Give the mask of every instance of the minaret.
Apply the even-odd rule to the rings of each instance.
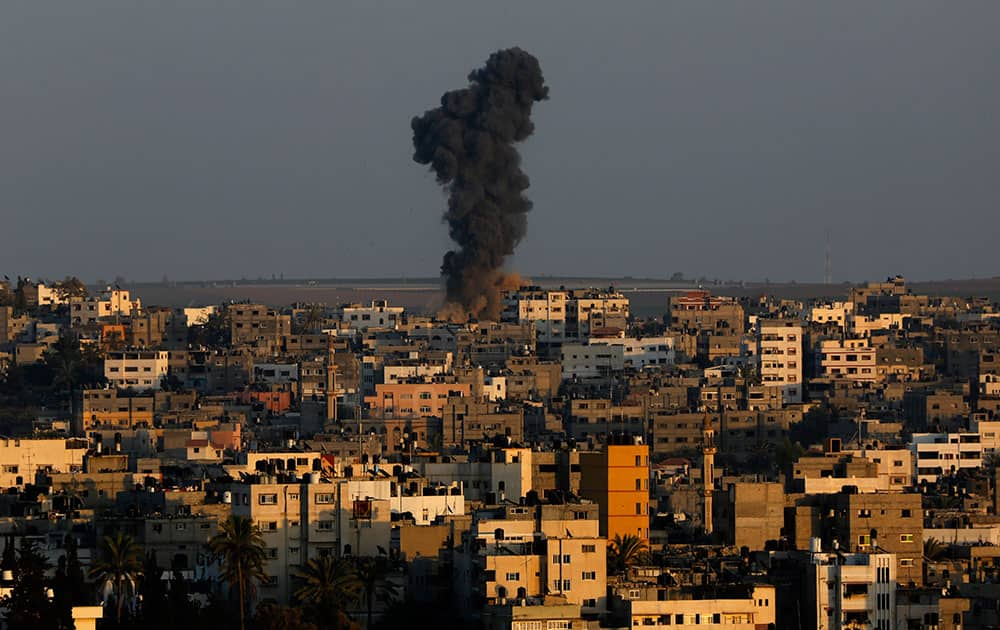
[[[715,437],[710,414],[706,412],[703,423],[702,438],[702,446],[703,460],[702,464],[703,500],[703,518],[705,533],[711,535],[713,530],[712,519],[712,498],[714,487],[714,456],[716,452]]]

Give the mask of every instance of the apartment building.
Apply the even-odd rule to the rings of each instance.
[[[628,599],[623,602],[627,628],[665,628],[669,630],[690,630],[719,627],[735,630],[752,630],[773,627],[776,617],[776,590],[774,586],[765,584],[755,584],[745,587],[714,588],[714,593],[704,593],[697,597],[692,596],[660,600],[640,599]]]
[[[610,381],[616,374],[620,374],[625,368],[625,346],[591,342],[589,343],[563,343],[561,349],[562,381]]]
[[[649,449],[640,438],[634,438],[624,443],[615,443],[611,439],[600,452],[580,453],[580,496],[595,502],[600,506],[600,533],[610,541],[617,536],[633,535],[645,541],[649,541],[649,482],[650,476]]]
[[[629,312],[629,300],[622,294],[612,289],[546,290],[536,287],[523,287],[519,290],[507,292],[504,296],[501,322],[533,323],[536,329],[538,342],[545,345],[558,344],[568,340],[583,340],[589,338],[594,330],[605,328],[626,329]]]
[[[106,353],[104,363],[104,374],[110,385],[122,389],[157,390],[161,388],[162,379],[167,376],[169,365],[169,353],[165,351],[122,351]]]
[[[709,291],[698,290],[688,292],[684,295],[669,298],[669,329],[693,333],[706,332],[722,334],[742,334],[744,329],[745,313],[742,305],[735,298],[712,296]]]
[[[807,599],[810,611],[815,617],[815,627],[833,630],[861,627],[877,630],[896,630],[897,559],[893,553],[812,553],[807,580]]]
[[[599,534],[596,506],[584,504],[544,504],[532,506],[506,506],[477,512],[463,549],[456,559],[459,598],[470,603],[477,595],[485,599],[487,605],[502,605],[514,599],[522,604],[544,602],[547,595],[557,597],[562,602],[580,606],[584,614],[597,614],[606,609],[606,540]]]
[[[869,382],[873,383],[879,381],[879,375],[876,364],[876,349],[871,347],[867,339],[842,339],[838,340],[824,340],[820,342],[816,352],[816,373],[820,378],[840,379],[855,382]]]
[[[231,346],[248,345],[263,353],[273,354],[275,349],[281,346],[281,338],[291,334],[291,316],[277,311],[261,304],[237,304],[228,306],[227,312],[230,322]]]
[[[82,472],[88,445],[86,440],[60,439],[20,439],[0,438],[0,488],[14,488],[23,489],[25,485],[37,483],[36,478],[39,474],[70,473]]]
[[[807,309],[803,314],[805,321],[823,325],[833,324],[843,329],[846,329],[847,322],[854,309],[854,304],[850,302],[838,301],[827,303],[814,305]]]
[[[372,417],[442,417],[449,397],[470,397],[472,387],[467,383],[429,382],[419,380],[414,382],[404,382],[375,384],[375,396],[365,397],[365,403]]]
[[[756,326],[756,357],[762,382],[766,385],[778,386],[782,388],[783,399],[786,404],[802,402],[803,392],[803,358],[802,327],[792,320],[778,320],[758,319]]]
[[[403,318],[404,308],[390,306],[386,300],[373,300],[369,305],[349,304],[341,306],[338,313],[340,321],[353,329],[364,330],[371,328],[384,328],[397,329]]]
[[[929,483],[936,483],[942,475],[954,474],[961,470],[977,469],[982,466],[984,453],[982,438],[978,432],[964,432],[960,433],[913,433],[910,444],[914,467],[912,477],[914,484]]]
[[[125,391],[110,388],[106,389],[86,389],[82,391],[77,425],[81,431],[88,432],[97,428],[111,428],[130,429],[143,426],[151,428],[154,424],[155,398],[151,395],[127,395]]]
[[[878,492],[860,493],[853,489],[849,488],[836,494],[808,495],[795,500],[795,507],[790,507],[785,521],[799,550],[815,549],[813,538],[821,538],[823,549],[838,549],[845,553],[871,553],[882,552],[896,555],[896,578],[902,584],[922,582],[923,552],[923,512],[920,493],[911,492]]]

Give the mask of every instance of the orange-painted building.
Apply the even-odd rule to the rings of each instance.
[[[364,398],[372,417],[402,418],[409,417],[441,417],[449,396],[471,396],[471,383],[400,383],[398,384],[375,384],[376,394]]]
[[[263,404],[266,411],[278,415],[286,412],[292,407],[292,393],[289,391],[244,391],[240,393],[240,401],[246,404],[251,403],[259,403]]]
[[[617,536],[634,535],[648,543],[649,535],[649,447],[644,444],[607,444],[602,452],[580,453],[581,474],[580,483],[580,495],[597,503],[600,509],[600,533],[610,541]]]

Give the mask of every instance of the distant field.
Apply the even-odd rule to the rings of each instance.
[[[432,279],[378,279],[374,280],[339,280],[257,283],[246,281],[222,283],[164,283],[133,284],[128,286],[146,305],[181,306],[203,305],[245,300],[273,305],[286,305],[298,302],[336,304],[369,302],[376,299],[384,299],[415,312],[430,313],[439,309],[443,299],[442,288]],[[535,284],[549,288],[564,286],[569,288],[613,286],[630,297],[633,314],[645,317],[663,315],[670,295],[697,288],[694,283],[673,283],[656,279],[564,278],[547,277],[533,280]],[[715,294],[742,297],[769,295],[791,299],[844,298],[852,285],[743,283],[704,286]],[[913,292],[933,295],[984,296],[1000,302],[1000,278],[991,278],[910,283]]]

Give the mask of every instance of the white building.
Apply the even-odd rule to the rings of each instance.
[[[664,628],[668,630],[711,628],[721,627],[727,630],[754,630],[773,626],[776,618],[776,603],[775,586],[757,583],[744,597],[682,598],[656,599],[631,599],[625,602],[629,628]]]
[[[40,282],[35,288],[37,295],[37,305],[42,306],[51,307],[64,304],[68,301],[64,294],[60,291],[46,286]]]
[[[848,333],[856,337],[870,337],[873,331],[897,329],[902,328],[904,322],[909,316],[905,314],[897,313],[884,313],[875,316],[852,315],[848,320]]]
[[[861,553],[844,554],[828,553],[813,553],[810,570],[811,588],[815,596],[811,600],[815,602],[815,623],[813,627],[834,630],[853,628],[870,628],[874,630],[895,630],[896,564],[896,554],[879,553],[875,554]],[[818,550],[818,540],[814,540],[813,544]]]
[[[340,320],[354,329],[364,330],[370,328],[386,328],[397,329],[402,319],[404,307],[391,307],[385,300],[373,300],[369,306],[354,304],[342,306],[340,310]]]
[[[503,301],[503,309],[501,320],[507,322],[521,323],[534,322],[536,329],[537,341],[541,343],[560,343],[566,339],[566,313],[567,291],[549,291],[534,287],[524,287],[519,290],[505,294]]]
[[[647,367],[674,365],[676,356],[673,337],[662,336],[658,337],[632,338],[623,336],[596,340],[592,339],[591,343],[604,343],[610,346],[622,346],[624,367],[640,370]]]
[[[88,445],[86,440],[48,439],[19,439],[1,438],[0,443],[0,488],[23,488],[25,484],[36,484],[36,473],[65,473],[82,472],[84,459]]]
[[[851,302],[831,302],[833,303],[815,305],[810,308],[804,313],[806,321],[813,323],[826,324],[835,324],[842,328],[845,328],[847,321],[854,309],[854,304]]]
[[[618,291],[597,289],[559,290],[545,290],[538,287],[524,287],[504,294],[501,321],[523,324],[531,322],[535,325],[538,343],[555,344],[568,340],[584,340],[590,337],[593,329],[609,326],[624,328],[629,314],[629,299]]]
[[[914,459],[914,483],[918,484],[922,482],[935,483],[941,475],[953,473],[959,470],[981,468],[983,461],[983,446],[979,433],[964,433],[914,433],[909,447]]]
[[[857,382],[876,382],[878,378],[876,366],[876,349],[871,347],[867,339],[845,339],[841,340],[821,340],[816,356],[817,374],[823,378],[839,379]]]
[[[624,345],[610,345],[606,343],[592,344],[564,343],[561,348],[562,380],[570,380],[574,379],[585,380],[610,378],[612,374],[623,371],[625,366],[624,351]]]
[[[168,370],[168,351],[125,351],[123,352],[109,352],[106,356],[104,362],[104,375],[111,385],[121,389],[152,389],[156,390],[161,388],[161,380],[167,376]]]
[[[801,403],[803,387],[802,380],[802,327],[792,320],[778,320],[758,319],[756,325],[756,355],[762,382],[766,385],[781,386],[784,403]]]
[[[70,319],[73,324],[84,324],[93,323],[103,318],[118,316],[130,316],[141,310],[141,302],[138,298],[132,300],[129,291],[118,289],[108,289],[100,295],[84,299],[71,299],[70,304]]]

